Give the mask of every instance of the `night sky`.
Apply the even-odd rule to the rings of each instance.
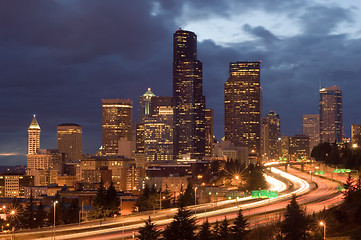
[[[215,134],[218,140],[224,135],[224,84],[228,77],[229,63],[236,61],[261,61],[261,84],[263,91],[263,117],[272,109],[281,116],[281,132],[287,136],[302,132],[302,114],[318,113],[319,87],[339,85],[343,91],[344,133],[349,136],[351,123],[361,124],[361,63],[361,2],[357,0],[310,0],[306,1],[290,0],[260,0],[256,1],[234,0],[144,0],[130,1],[108,0],[50,0],[22,1],[0,1],[0,165],[26,164],[27,140],[27,129],[35,112],[41,128],[41,148],[56,148],[56,125],[66,122],[78,123],[83,126],[83,152],[94,154],[101,144],[101,98],[131,99],[134,103],[134,113],[136,117],[139,97],[150,87],[157,96],[172,96],[172,35],[179,28],[195,32],[198,37],[198,59],[203,62],[203,89],[208,108],[213,108],[215,113]]]

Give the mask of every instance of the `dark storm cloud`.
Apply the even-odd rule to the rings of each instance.
[[[101,143],[101,98],[128,98],[134,101],[135,112],[139,98],[149,86],[156,95],[167,96],[172,95],[172,34],[179,27],[196,20],[207,20],[216,16],[231,19],[233,15],[249,14],[257,10],[270,14],[288,14],[292,21],[299,24],[300,32],[292,36],[279,36],[261,24],[249,22],[238,23],[235,33],[249,34],[252,40],[228,43],[227,47],[216,44],[216,39],[201,41],[198,46],[198,58],[203,62],[204,94],[207,99],[207,106],[215,110],[215,133],[219,140],[223,135],[223,86],[228,77],[229,62],[262,60],[262,81],[264,114],[273,109],[281,115],[283,133],[292,134],[300,127],[301,113],[317,113],[318,87],[321,80],[323,86],[340,85],[344,93],[345,126],[349,127],[351,117],[359,120],[361,117],[356,104],[361,101],[359,93],[361,68],[358,63],[361,50],[361,41],[346,35],[332,33],[340,23],[352,23],[354,10],[331,5],[323,6],[310,1],[301,4],[297,1],[272,0],[252,1],[192,1],[188,0],[126,1],[107,0],[59,1],[40,0],[36,1],[0,1],[0,113],[0,153],[18,152],[26,154],[27,130],[34,112],[42,129],[41,148],[56,148],[56,125],[65,122],[74,122],[83,126],[84,153],[94,153]]]

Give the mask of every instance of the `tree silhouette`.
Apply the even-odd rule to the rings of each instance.
[[[239,240],[243,240],[250,230],[246,229],[250,226],[249,225],[247,218],[244,217],[242,213],[242,210],[240,209],[236,218],[233,224],[235,224],[230,228],[231,236],[232,234],[232,239]]]
[[[161,234],[160,232],[155,225],[151,220],[150,215],[147,221],[145,221],[145,226],[140,228],[139,231],[139,235],[137,238],[140,240],[155,240],[159,239],[160,234]]]
[[[212,233],[210,229],[210,225],[208,221],[208,218],[201,226],[201,228],[197,236],[198,240],[208,240],[212,239]]]
[[[221,224],[219,229],[219,233],[220,239],[225,240],[231,239],[230,238],[229,224],[227,218],[225,217]]]
[[[174,220],[170,223],[164,231],[163,234],[164,240],[195,240],[196,238],[194,231],[195,231],[196,227],[194,218],[191,217],[191,213],[186,209],[184,207],[180,207],[178,210],[177,214],[174,216]]]
[[[296,200],[296,195],[293,195],[292,198],[291,202],[287,205],[285,215],[284,214],[285,219],[284,220],[281,224],[281,233],[283,237],[283,239],[287,240],[291,240],[308,239],[309,237],[309,233],[308,233],[310,228],[309,224],[309,220],[304,211],[301,209]]]

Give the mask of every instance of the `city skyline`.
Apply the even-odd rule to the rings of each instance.
[[[281,32],[262,18],[255,22],[246,19],[238,26],[229,26],[221,31],[208,31],[219,26],[211,24],[216,18],[231,21],[237,15],[230,9],[235,2],[228,4],[221,1],[222,7],[214,5],[196,7],[206,15],[195,16],[188,7],[198,3],[186,2],[188,11],[171,3],[167,6],[161,4],[157,7],[144,2],[144,8],[138,9],[134,4],[126,4],[122,10],[116,3],[107,0],[100,6],[96,3],[84,5],[81,0],[73,15],[65,10],[69,6],[43,2],[30,6],[25,3],[21,6],[16,6],[11,3],[2,3],[1,11],[8,11],[0,16],[2,63],[0,79],[2,86],[1,103],[0,155],[15,153],[23,154],[20,158],[0,157],[1,165],[12,165],[10,161],[25,163],[26,145],[26,129],[32,114],[36,113],[42,129],[42,148],[54,148],[56,144],[56,125],[65,122],[73,122],[83,126],[84,153],[93,153],[101,146],[101,99],[121,98],[134,100],[134,109],[138,109],[137,100],[149,87],[159,96],[172,96],[172,34],[178,27],[195,32],[198,37],[198,57],[203,63],[203,85],[208,107],[214,109],[215,133],[218,140],[223,137],[223,84],[227,80],[229,63],[235,61],[255,61],[262,60],[261,85],[263,89],[263,118],[271,109],[281,116],[281,132],[288,135],[302,132],[302,114],[318,114],[318,91],[320,87],[339,85],[343,93],[344,131],[349,137],[351,123],[358,124],[361,117],[357,106],[361,99],[356,92],[359,88],[360,68],[357,64],[357,53],[360,48],[358,24],[360,20],[359,9],[350,5],[360,5],[355,1],[346,1],[341,5],[334,2],[328,3],[317,1],[299,6],[292,2],[272,7],[265,2],[256,3],[260,12],[267,18],[274,18],[276,12],[284,17],[286,10],[296,9],[299,14],[281,24],[279,28],[284,29],[291,24],[295,24],[293,30]],[[50,7],[58,9],[58,15],[41,14]],[[247,8],[239,15],[245,18],[255,10]],[[99,16],[104,21],[91,19],[96,9],[100,9]],[[132,27],[125,24],[133,19],[131,15],[139,16]],[[306,18],[317,11],[317,19]],[[215,15],[207,24],[203,23],[211,14]],[[81,17],[83,24],[75,21],[75,16]],[[90,32],[85,21],[94,27]],[[147,47],[139,39],[147,39]],[[176,17],[166,20],[173,12]],[[229,36],[238,34],[238,40]],[[222,15],[228,13],[229,18]],[[40,18],[36,14],[45,16]]]

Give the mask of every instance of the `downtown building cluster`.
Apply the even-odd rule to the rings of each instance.
[[[102,99],[102,144],[95,155],[82,154],[82,126],[72,123],[64,123],[57,126],[57,149],[40,149],[40,126],[34,116],[28,129],[28,145],[26,176],[12,176],[11,181],[0,179],[1,197],[52,197],[57,193],[62,197],[79,198],[79,201],[91,206],[95,196],[95,191],[102,182],[107,188],[113,183],[117,190],[126,194],[122,197],[132,199],[135,191],[142,190],[146,184],[153,185],[159,190],[168,190],[175,195],[184,189],[190,176],[201,176],[212,160],[222,161],[237,160],[244,164],[257,163],[266,160],[275,160],[280,158],[295,159],[303,157],[309,157],[312,147],[323,141],[334,142],[342,142],[342,94],[338,87],[320,89],[319,114],[303,115],[303,134],[290,137],[281,135],[281,122],[278,114],[271,110],[262,120],[261,77],[261,61],[249,62],[230,62],[229,76],[224,85],[224,138],[218,142],[213,135],[213,110],[206,107],[206,98],[203,94],[202,62],[197,58],[197,36],[192,32],[179,29],[173,34],[173,96],[156,96],[150,88],[139,98],[138,121],[133,123],[133,102],[128,99]],[[353,126],[353,131],[360,135],[361,127]]]

